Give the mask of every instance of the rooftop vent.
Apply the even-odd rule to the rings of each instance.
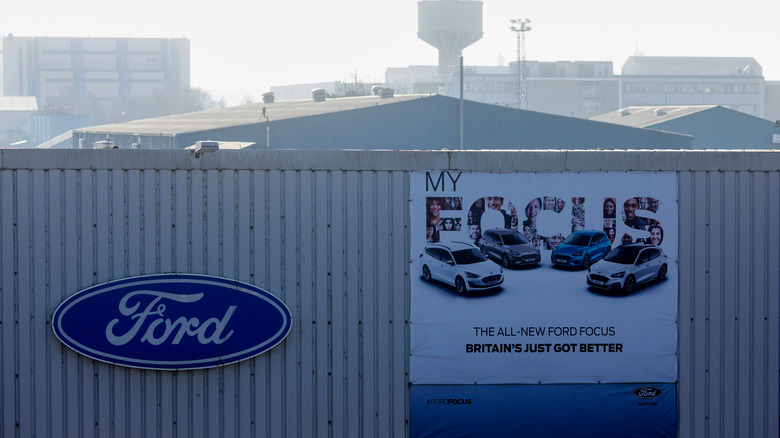
[[[103,140],[101,141],[97,141],[93,143],[93,149],[116,149],[118,148],[113,141],[107,140]]]
[[[205,141],[196,141],[194,150],[196,157],[200,157],[204,153],[217,151],[219,148],[219,141],[212,141],[209,140]]]
[[[657,116],[661,116],[667,114],[666,110],[662,108],[658,108],[654,110],[654,114]]]
[[[318,89],[314,89],[311,91],[312,99],[316,102],[320,102],[326,100],[326,92],[325,90],[321,88],[316,88]]]
[[[273,103],[275,99],[275,97],[274,92],[267,92],[262,94],[262,99],[264,103]]]
[[[631,114],[630,110],[626,109],[624,109],[620,111],[620,116],[627,116]]]

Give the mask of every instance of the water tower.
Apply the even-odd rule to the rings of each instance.
[[[454,72],[459,65],[459,59],[463,49],[482,38],[482,1],[460,0],[426,0],[418,2],[418,37],[439,50],[439,72],[443,74]]]

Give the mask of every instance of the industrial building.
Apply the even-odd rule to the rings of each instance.
[[[110,140],[119,148],[152,149],[183,149],[203,140],[255,143],[254,147],[277,149],[392,149],[396,150],[425,149],[586,149],[593,148],[616,149],[690,149],[692,138],[688,135],[631,127],[535,112],[465,100],[461,103],[459,99],[438,95],[407,95],[386,97],[376,95],[363,97],[319,100],[262,102],[239,106],[74,130],[71,143],[63,147],[90,148],[98,141]]]
[[[695,149],[731,149],[735,148],[756,149],[775,149],[780,147],[780,126],[768,120],[721,106],[711,105],[695,105],[685,106],[667,105],[669,106],[629,107],[595,117],[590,120],[690,135],[694,138],[691,147]]]
[[[718,105],[733,109],[757,117],[764,117],[764,104],[765,84],[762,67],[755,59],[747,57],[668,57],[633,56],[627,59],[622,68],[621,81],[621,106],[704,105]]]
[[[526,75],[525,80],[526,108],[535,111],[587,119],[620,108],[620,78],[612,73],[612,61],[566,61],[544,62],[530,60],[525,62]],[[481,66],[465,65],[463,73],[463,94],[465,99],[506,106],[517,107],[517,62],[512,62],[507,66]],[[385,85],[394,89],[400,94],[413,93],[438,93],[454,97],[460,96],[460,77],[459,73],[440,74],[435,66],[410,66],[405,68],[391,67],[386,70]]]
[[[131,95],[149,95],[161,89],[190,89],[190,47],[187,38],[166,39],[162,38],[121,38],[21,37],[10,34],[3,37],[2,60],[0,67],[0,76],[2,96],[35,96],[40,107],[56,104],[70,103],[74,98],[85,98],[89,96],[102,100]]]
[[[576,428],[593,418],[614,436],[646,435],[648,430],[622,419],[661,413],[671,420],[660,436],[702,437],[723,436],[778,436],[780,332],[780,209],[780,159],[775,151],[409,151],[221,150],[200,155],[184,150],[3,150],[0,158],[0,435],[81,437],[132,436],[404,437],[436,434],[419,412],[450,413],[453,421],[434,424],[445,434],[459,421],[493,428],[502,421],[520,421],[524,431],[541,429],[554,436],[587,435],[588,428]],[[429,172],[436,197],[478,188],[467,179],[540,178],[561,183],[589,178],[670,182],[665,206],[676,212],[665,230],[676,230],[668,279],[629,296],[611,296],[586,290],[583,271],[560,271],[550,266],[548,250],[540,268],[504,270],[505,275],[571,277],[578,285],[564,296],[542,288],[463,296],[444,286],[423,282],[412,247],[424,239],[410,218],[424,214],[409,197],[425,196]],[[674,291],[671,310],[676,317],[661,320],[672,332],[674,381],[666,384],[459,384],[460,391],[520,390],[557,392],[554,406],[536,416],[512,407],[534,405],[541,399],[453,398],[436,388],[411,382],[410,361],[427,359],[410,347],[419,340],[420,321],[410,316],[426,312],[435,322],[449,317],[437,308],[417,309],[412,288],[472,311],[496,311],[501,300],[547,295],[562,305],[579,297],[628,306],[651,300],[662,287]],[[241,361],[212,368],[165,370],[119,365],[78,352],[55,336],[53,315],[63,302],[94,287],[111,288],[125,280],[166,273],[236,281],[263,289],[285,304],[292,314],[290,334],[272,350]],[[143,313],[159,328],[177,316],[172,295],[166,302]],[[79,323],[84,326],[99,318],[122,318],[123,301],[108,301]],[[541,186],[513,186],[505,190],[547,194],[579,189],[572,183]],[[653,187],[605,184],[602,190],[641,193]],[[620,409],[605,408],[616,395],[604,393],[629,386]],[[575,312],[592,318],[608,317],[601,307]],[[535,357],[591,358],[570,353],[534,353]],[[657,314],[644,306],[641,312],[625,312],[628,320]],[[414,398],[420,388],[439,393],[436,397]],[[616,336],[631,342],[635,335],[619,328]],[[655,339],[644,327],[636,327],[636,336]],[[582,389],[603,391],[583,401]],[[487,365],[504,355],[481,355]],[[106,326],[89,328],[97,336],[107,333]],[[146,340],[163,342],[149,328]]]
[[[27,96],[0,96],[0,147],[8,147],[12,145],[17,145],[21,142],[23,143],[27,140],[30,129],[30,121],[31,117],[38,108],[37,100],[33,97]]]
[[[629,106],[656,106],[719,105],[754,116],[775,120],[771,114],[777,114],[776,92],[772,83],[765,82],[761,65],[752,57],[668,57],[630,56],[624,64],[620,75],[614,75],[611,61],[566,61],[544,62],[525,59],[524,33],[531,29],[515,23],[518,36],[518,57],[505,65],[501,58],[496,66],[475,66],[465,59],[461,76],[459,58],[463,50],[483,37],[481,1],[425,0],[418,2],[418,37],[439,50],[438,64],[387,68],[384,85],[395,90],[397,94],[439,94],[459,98],[462,84],[463,97],[470,100],[580,118],[591,118]],[[340,83],[329,83],[273,86],[273,90],[281,100],[304,98],[302,93],[320,86],[339,96]]]

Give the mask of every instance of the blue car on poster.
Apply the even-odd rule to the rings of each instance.
[[[554,266],[587,268],[592,264],[605,256],[611,249],[611,244],[607,235],[602,231],[575,231],[568,236],[562,243],[552,250],[551,256],[551,260]]]

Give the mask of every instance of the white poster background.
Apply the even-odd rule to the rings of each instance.
[[[678,216],[676,174],[667,172],[639,173],[614,172],[592,173],[513,173],[497,174],[430,171],[411,173],[411,383],[418,384],[584,383],[675,382],[677,375],[677,268]],[[604,230],[603,204],[605,198],[615,198],[617,206],[615,248],[625,232],[635,240],[649,238],[649,232],[630,228],[622,221],[623,205],[628,198],[652,198],[661,201],[657,211],[641,210],[636,215],[658,221],[665,232],[660,246],[668,258],[668,275],[665,281],[647,283],[628,296],[591,289],[586,284],[587,270],[558,269],[552,266],[549,249],[541,249],[542,262],[539,267],[503,269],[504,282],[499,289],[459,295],[450,284],[423,281],[419,259],[428,241],[426,234],[426,197],[460,198],[461,210],[442,210],[441,216],[460,220],[460,231],[439,231],[440,242],[455,241],[472,242],[468,230],[469,209],[476,199],[501,195],[504,199],[504,209],[509,213],[512,204],[518,218],[517,228],[521,232],[527,204],[534,198],[554,197],[566,203],[561,211],[541,211],[537,220],[537,233],[544,236],[561,233],[564,238],[572,232],[574,198],[584,203],[585,230]],[[484,229],[503,225],[503,216],[498,211],[486,211],[481,220]],[[468,345],[480,345],[482,352],[468,352]]]

